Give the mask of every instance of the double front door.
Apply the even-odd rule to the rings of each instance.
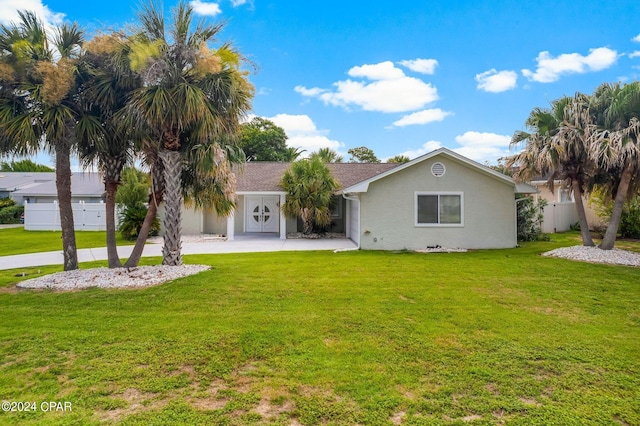
[[[247,196],[245,200],[246,210],[245,220],[246,228],[246,232],[279,232],[279,210],[278,206],[279,196]]]

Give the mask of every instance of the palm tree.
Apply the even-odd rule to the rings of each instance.
[[[593,166],[589,152],[595,129],[588,106],[589,98],[578,93],[575,97],[564,97],[552,102],[550,109],[534,108],[525,123],[528,130],[515,132],[511,142],[512,147],[525,142],[524,150],[517,154],[508,158],[506,164],[507,168],[518,167],[514,175],[517,179],[528,180],[535,176],[544,176],[548,178],[548,185],[552,191],[555,180],[562,180],[564,185],[572,188],[584,246],[594,246],[590,233],[583,202],[583,194],[591,183],[590,178]]]
[[[597,143],[592,144],[592,153],[607,178],[602,186],[606,187],[613,200],[613,206],[608,226],[602,241],[599,247],[603,249],[613,249],[625,201],[631,198],[640,186],[640,82],[636,81],[623,86],[619,84],[603,84],[594,92],[592,104],[597,113],[599,123],[601,127]]]
[[[331,211],[333,196],[339,185],[332,175],[327,165],[318,158],[311,158],[294,162],[284,174],[281,181],[281,185],[287,194],[285,204],[281,207],[287,216],[294,217],[301,217],[303,224],[303,234],[307,235],[312,232],[314,224],[325,226],[331,223]]]
[[[239,70],[240,55],[227,44],[212,52],[207,46],[222,29],[223,25],[209,25],[203,20],[193,27],[193,8],[182,1],[173,9],[172,22],[166,31],[163,12],[157,4],[152,2],[144,6],[139,15],[141,27],[132,38],[130,59],[132,68],[142,76],[143,87],[133,92],[128,107],[130,123],[137,126],[141,125],[151,132],[150,136],[164,169],[165,206],[163,264],[178,265],[182,263],[180,245],[181,229],[182,186],[181,181],[183,160],[186,154],[198,146],[215,144],[216,138],[223,134],[234,134],[238,126],[239,117],[249,111],[253,88],[246,79],[246,75]]]
[[[388,163],[398,163],[403,164],[408,162],[412,160],[407,156],[405,155],[397,155],[388,159],[387,160]]]
[[[133,90],[141,86],[141,80],[129,67],[127,55],[128,51],[126,40],[122,34],[114,33],[108,35],[98,35],[85,45],[85,55],[83,60],[85,79],[81,87],[80,96],[85,114],[79,121],[78,126],[80,137],[80,153],[84,163],[96,163],[104,177],[106,197],[105,214],[108,262],[110,268],[123,266],[117,252],[115,215],[115,198],[124,166],[132,161],[134,144],[136,139],[135,128],[125,125],[118,113],[125,107],[129,96]]]
[[[70,156],[75,144],[75,127],[79,114],[76,96],[78,86],[76,69],[83,41],[83,31],[75,24],[70,25],[64,24],[56,28],[53,35],[53,44],[57,53],[49,45],[44,24],[31,12],[19,12],[20,22],[0,27],[0,49],[2,98],[0,102],[0,126],[2,130],[3,147],[18,155],[33,154],[41,149],[41,144],[55,155],[56,183],[62,232],[64,264],[64,270],[78,269],[78,265],[71,197],[71,177]]]
[[[298,147],[287,147],[284,153],[283,160],[283,161],[288,162],[293,162],[297,160],[306,150],[304,150]]]
[[[311,154],[309,158],[316,158],[320,159],[323,163],[342,163],[344,158],[335,151],[330,148],[326,147],[327,148],[321,148]]]

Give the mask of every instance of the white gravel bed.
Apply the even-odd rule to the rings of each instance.
[[[136,288],[147,287],[161,284],[165,282],[195,274],[211,268],[205,265],[192,265],[172,266],[160,265],[158,266],[144,266],[133,268],[117,268],[111,269],[107,268],[81,269],[56,273],[24,281],[17,284],[18,289],[48,289],[68,291],[90,288]]]
[[[603,250],[596,247],[581,246],[562,247],[542,254],[545,256],[549,256],[581,261],[619,265],[633,266],[640,267],[640,254],[628,251],[617,249],[607,250]]]

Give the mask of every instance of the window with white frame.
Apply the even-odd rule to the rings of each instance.
[[[416,192],[415,204],[416,212],[416,226],[463,226],[463,192]]]

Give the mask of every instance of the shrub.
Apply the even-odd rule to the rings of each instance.
[[[3,197],[5,198],[0,198],[0,209],[16,205],[16,202],[12,199],[8,197]]]
[[[536,204],[531,197],[526,197],[524,198],[520,198],[517,203],[517,237],[519,241],[536,241],[541,234],[541,226],[543,218],[543,210],[547,203],[546,200],[539,200]]]
[[[622,238],[629,238],[640,239],[640,197],[637,196],[627,203],[623,211],[619,228],[620,233]]]
[[[127,240],[135,240],[137,237],[143,224],[148,208],[140,203],[136,205],[126,206],[119,217],[119,225],[118,230],[123,238]],[[159,235],[160,225],[158,218],[156,216],[148,236],[155,236]]]
[[[24,206],[13,205],[11,206],[0,209],[0,224],[19,224],[21,215],[24,211]]]

